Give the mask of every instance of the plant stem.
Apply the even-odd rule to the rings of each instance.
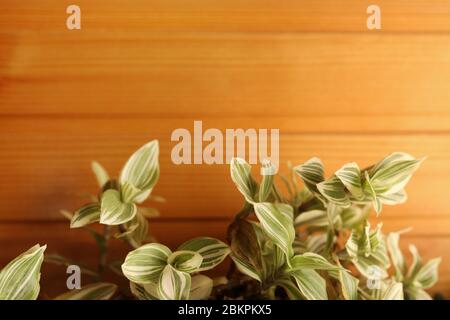
[[[111,228],[109,225],[105,225],[103,232],[104,247],[100,250],[100,254],[99,271],[99,278],[101,278],[106,267],[107,262],[108,244],[110,238],[110,234]]]

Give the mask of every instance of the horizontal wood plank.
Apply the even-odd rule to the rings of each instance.
[[[221,32],[302,32],[307,31],[366,32],[367,7],[375,2],[367,0],[347,0],[343,1],[329,0],[316,1],[312,0],[287,0],[283,1],[271,0],[237,0],[219,1],[197,0],[177,0],[168,2],[163,0],[135,0],[131,1],[109,0],[79,0],[75,3],[80,6],[82,11],[82,30],[104,30],[110,32],[128,30],[164,31]],[[450,23],[448,19],[450,12],[450,2],[446,0],[377,0],[376,4],[381,8],[382,31],[397,32],[419,31],[424,32],[441,32],[450,30]],[[46,31],[65,30],[66,8],[71,3],[54,0],[30,0],[26,1],[4,0],[0,3],[0,30],[11,32],[24,31]]]
[[[0,253],[0,268],[20,253],[37,243],[48,245],[46,253],[57,253],[70,258],[92,269],[96,268],[98,261],[98,252],[94,242],[88,233],[82,230],[70,230],[67,223],[23,224],[11,223],[0,223],[0,245],[2,249]],[[157,237],[159,242],[163,243],[174,249],[183,242],[197,236],[209,236],[224,239],[226,227],[228,222],[224,221],[217,222],[205,221],[165,221],[152,220],[150,226],[153,234]],[[444,236],[424,236],[415,230],[402,236],[401,246],[406,251],[409,244],[415,244],[425,260],[439,256],[443,258],[440,268],[440,282],[430,291],[444,293],[448,297],[450,293],[450,252],[448,248],[450,244],[450,238],[448,234]],[[67,277],[64,267],[45,264],[42,271],[42,298],[51,298],[67,290],[65,284]],[[122,259],[130,249],[119,240],[110,242],[109,261],[116,261]],[[124,290],[127,286],[126,281],[107,272],[106,279],[118,283]],[[225,274],[230,261],[226,261],[209,275],[216,276]],[[397,230],[397,222],[387,219],[383,228],[386,232]],[[85,275],[82,279],[82,283],[93,281]],[[405,251],[405,254],[409,260],[409,254]]]
[[[292,129],[302,127],[307,131],[416,131],[450,132],[450,110],[447,103],[450,99],[450,92],[447,85],[450,81],[450,35],[342,35],[338,34],[262,35],[203,35],[182,33],[175,35],[132,33],[74,33],[68,34],[55,34],[0,36],[3,48],[0,52],[0,115],[81,115],[119,117],[125,115],[137,117],[146,116],[165,118],[180,117],[228,118],[237,116],[251,118],[282,118]]]
[[[183,119],[141,119],[37,118],[11,118],[1,120],[0,133],[0,179],[2,183],[0,189],[0,220],[50,220],[59,219],[59,209],[75,209],[88,200],[78,195],[86,192],[95,194],[97,190],[96,182],[90,170],[90,161],[99,160],[115,177],[133,151],[151,139],[158,139],[160,143],[161,177],[153,193],[166,197],[167,203],[157,205],[165,217],[230,217],[241,208],[242,198],[230,179],[228,165],[174,165],[171,159],[171,150],[177,143],[171,141],[171,132],[178,128],[187,128],[193,134],[193,122]],[[284,132],[281,127],[280,136],[280,173],[286,172],[286,163],[290,160],[294,164],[300,164],[314,156],[322,157],[329,175],[346,163],[356,161],[363,167],[374,163],[391,152],[400,151],[408,152],[417,157],[429,156],[407,187],[409,199],[405,204],[397,206],[385,206],[384,213],[391,216],[412,217],[448,217],[450,180],[450,134],[332,134]],[[204,120],[203,127],[225,130],[224,124],[217,120]],[[253,121],[241,121],[242,128],[246,129],[254,127]],[[234,123],[229,118],[225,125]],[[257,124],[265,125],[263,120]]]

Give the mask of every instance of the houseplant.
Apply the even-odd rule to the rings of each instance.
[[[200,237],[188,241],[173,250],[149,237],[147,218],[157,215],[156,210],[141,206],[144,200],[154,198],[152,191],[159,177],[158,142],[153,140],[135,152],[126,163],[117,179],[112,179],[103,167],[95,161],[92,167],[100,187],[99,195],[92,198],[91,202],[72,213],[62,211],[70,220],[70,228],[86,228],[95,223],[103,224],[104,232],[91,231],[100,247],[99,274],[109,265],[105,253],[105,243],[117,239],[130,244],[130,250],[117,272],[129,280],[131,293],[134,298],[143,300],[160,299],[340,299],[344,300],[401,299],[431,299],[426,290],[437,282],[440,257],[423,263],[416,248],[411,245],[412,262],[408,267],[399,245],[401,232],[383,234],[381,223],[372,228],[368,220],[374,210],[378,217],[384,205],[394,205],[406,201],[405,186],[423,159],[416,159],[405,153],[393,153],[372,166],[361,170],[355,162],[346,164],[329,178],[325,178],[323,164],[318,158],[313,158],[298,166],[290,168],[290,176],[281,178],[288,195],[281,194],[273,175],[263,175],[260,183],[252,176],[251,166],[237,157],[230,162],[231,178],[244,199],[242,210],[236,214],[226,231],[227,243],[214,238]],[[44,260],[45,246],[36,245],[20,255],[4,267],[0,273],[0,299],[37,299],[39,292],[40,267]],[[115,297],[117,286],[111,283],[98,282],[62,294],[54,299],[110,299]],[[213,280],[200,272],[212,269],[225,260],[228,255],[232,261],[228,274]],[[56,256],[45,257],[50,262],[65,263]],[[270,172],[270,163],[265,163],[263,170]],[[303,188],[299,187],[298,180],[303,181]]]

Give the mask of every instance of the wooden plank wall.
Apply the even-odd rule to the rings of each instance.
[[[410,200],[404,205],[385,208],[381,216],[387,231],[413,226],[413,231],[406,235],[403,244],[416,243],[426,258],[442,255],[441,280],[436,289],[450,295],[450,14],[450,1],[446,0],[348,0],[344,1],[328,0],[237,0],[219,1],[197,0],[94,0],[78,0],[82,13],[82,30],[68,31],[65,26],[67,0],[1,0],[0,5],[0,223],[0,266],[36,242],[48,243],[50,252],[57,252],[94,262],[96,253],[92,243],[82,231],[71,231],[58,212],[61,208],[74,209],[85,201],[79,194],[97,190],[90,170],[90,160],[97,159],[116,174],[132,151],[151,139],[159,139],[161,147],[161,178],[154,192],[168,199],[166,204],[158,205],[163,215],[150,226],[161,241],[173,246],[195,235],[208,235],[223,238],[227,222],[240,207],[242,199],[231,183],[227,166],[175,166],[170,159],[170,133],[177,128],[192,128],[194,120],[202,120],[204,128],[280,128],[281,171],[288,159],[297,165],[312,156],[322,157],[329,173],[348,161],[357,161],[364,166],[396,150],[429,157],[407,188]],[[366,30],[366,7],[374,2],[382,9],[382,31]],[[48,286],[57,279],[64,287],[64,272],[43,274],[43,280]]]

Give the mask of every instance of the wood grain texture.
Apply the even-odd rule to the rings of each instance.
[[[104,119],[98,120],[81,118],[63,119],[55,118],[51,119],[45,118],[12,118],[2,121],[0,140],[2,147],[0,155],[0,177],[2,184],[0,188],[0,220],[49,220],[59,219],[59,209],[75,209],[88,200],[76,195],[85,192],[96,194],[97,188],[95,180],[90,170],[90,161],[99,160],[112,174],[117,176],[121,168],[133,151],[152,139],[158,139],[160,143],[161,177],[153,193],[166,197],[167,203],[158,206],[165,217],[229,217],[239,210],[242,203],[242,197],[231,181],[228,165],[174,165],[171,159],[171,151],[176,142],[171,142],[171,132],[177,128],[186,128],[193,132],[193,122],[181,119]],[[336,134],[332,135],[316,133],[304,134],[285,132],[280,128],[280,172],[286,172],[286,163],[300,164],[314,156],[319,156],[324,162],[329,175],[346,163],[354,160],[364,167],[372,164],[394,151],[408,152],[417,157],[429,156],[408,186],[409,200],[406,204],[393,207],[385,206],[386,215],[409,217],[423,217],[448,216],[449,200],[447,194],[450,187],[450,134]],[[218,120],[203,122],[204,129],[213,127],[225,130]],[[252,122],[247,122],[242,128],[252,128]],[[254,166],[256,176],[258,166]]]
[[[450,92],[447,85],[450,81],[450,35],[312,34],[290,35],[224,35],[120,33],[67,33],[2,36],[3,49],[0,58],[0,114],[7,115],[127,115],[157,117],[213,117],[290,118],[290,126],[295,128],[294,121],[315,118],[312,124],[302,120],[307,130],[343,130],[450,131]]]
[[[386,231],[415,227],[402,244],[415,243],[426,258],[442,255],[441,278],[435,290],[450,295],[450,130],[450,0],[377,0],[382,12],[382,31],[366,30],[366,8],[373,1],[359,0],[285,0],[238,0],[220,1],[198,0],[95,0],[77,0],[82,10],[82,31],[68,31],[65,25],[67,0],[1,0],[0,5],[0,246],[0,266],[37,242],[49,244],[49,252],[57,251],[95,266],[97,251],[87,233],[69,229],[58,212],[62,208],[73,210],[86,202],[83,192],[95,193],[97,189],[89,167],[91,160],[98,160],[113,174],[117,174],[129,155],[148,140],[159,139],[161,146],[161,178],[153,193],[167,198],[167,203],[157,205],[163,217],[151,223],[152,230],[161,241],[173,247],[195,235],[208,235],[223,238],[227,222],[241,207],[242,197],[231,182],[228,165],[175,166],[170,159],[172,129],[192,127],[194,120],[203,120],[204,128],[280,128],[281,172],[287,159],[298,165],[313,156],[322,157],[329,174],[351,160],[365,166],[396,150],[429,157],[407,187],[409,199],[406,204],[385,208],[380,218]],[[43,278],[43,297],[51,297],[65,290],[64,269],[45,266]],[[128,249],[122,245],[113,245],[110,258],[122,257]]]
[[[198,0],[135,0],[131,1],[117,0],[80,0],[76,2],[82,9],[82,28],[86,30],[104,30],[109,31],[126,30],[202,32],[303,32],[307,31],[362,32],[366,31],[367,7],[375,2],[368,0],[283,0],[234,0],[220,1]],[[450,0],[378,0],[374,3],[380,6],[382,14],[382,30],[392,32],[450,32]],[[47,31],[64,30],[66,16],[65,9],[72,1],[50,0],[30,0],[26,1],[4,0],[0,3],[0,29],[10,32],[42,30]]]

